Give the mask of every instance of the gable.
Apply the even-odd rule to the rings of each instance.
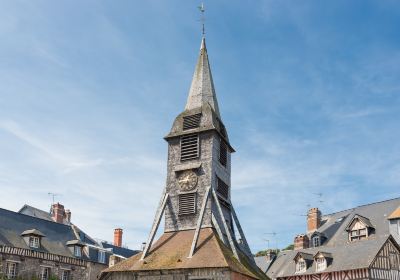
[[[390,269],[397,268],[398,271],[400,271],[400,249],[398,244],[394,241],[392,237],[390,237],[384,244],[376,256],[370,267],[372,268],[379,269]]]

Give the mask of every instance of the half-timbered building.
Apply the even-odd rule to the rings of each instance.
[[[117,228],[114,232],[114,244],[92,238],[77,226],[71,222],[71,211],[65,210],[62,204],[54,203],[50,212],[41,210],[26,204],[17,212],[0,208],[0,279],[35,279],[46,280],[50,279],[71,280],[93,280],[97,279],[101,271],[119,260],[127,258],[139,252],[122,247],[122,230]]]
[[[386,279],[395,280],[400,280],[400,198],[394,199],[361,206],[347,210],[323,216],[318,208],[310,209],[307,216],[307,232],[296,236],[294,242],[294,250],[280,252],[266,273],[271,279],[290,280],[350,280],[375,279],[382,280]]]

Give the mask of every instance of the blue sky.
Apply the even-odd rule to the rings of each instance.
[[[72,210],[72,221],[93,236],[111,241],[114,226],[125,228],[124,241],[130,248],[138,248],[147,237],[165,181],[167,146],[163,138],[169,130],[176,115],[183,110],[199,49],[201,36],[197,1],[2,1],[0,12],[0,153],[0,207],[17,211],[25,203],[47,210],[51,202],[48,191],[62,194],[58,199]],[[293,241],[294,234],[305,232],[305,214],[308,206],[318,206],[326,213],[400,196],[400,35],[400,5],[398,1],[222,1],[205,1],[207,45],[222,116],[236,152],[233,156],[232,199],[252,249],[256,251],[267,247],[267,241],[282,248]],[[276,231],[276,236],[263,234]]]

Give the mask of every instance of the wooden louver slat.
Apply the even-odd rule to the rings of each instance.
[[[198,134],[191,134],[189,135],[185,135],[181,137],[181,161],[183,161],[198,158],[199,156],[199,138]]]
[[[224,140],[220,139],[220,143],[219,156],[219,160],[222,165],[225,166],[227,165],[227,146]]]
[[[223,181],[218,177],[217,178],[217,191],[220,195],[226,199],[230,198],[229,197],[229,186]]]
[[[180,194],[179,197],[179,215],[186,215],[195,214],[196,210],[196,193],[189,193],[185,194]]]
[[[187,116],[183,117],[183,130],[193,129],[194,128],[198,128],[200,124],[201,117],[201,113],[189,116]]]

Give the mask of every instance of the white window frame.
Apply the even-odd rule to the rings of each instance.
[[[18,262],[10,261],[6,261],[6,275],[7,279],[15,279],[17,277],[18,273]]]
[[[320,236],[317,235],[313,237],[312,240],[313,247],[319,247],[321,245]]]
[[[102,264],[106,263],[106,252],[101,250],[99,250],[98,253],[98,262],[100,263],[104,263]]]
[[[349,235],[349,239],[351,242],[366,239],[368,238],[368,228],[366,227],[363,228],[355,230],[350,230]],[[362,231],[365,231],[365,234],[361,234]]]
[[[40,280],[48,280],[50,276],[51,268],[46,266],[42,266],[41,269],[40,278],[39,276]]]
[[[302,273],[306,271],[307,269],[307,265],[305,260],[303,259],[299,259],[296,263],[296,273]]]
[[[82,248],[79,246],[74,246],[74,256],[76,257],[80,257],[78,258],[82,257]]]
[[[61,274],[61,280],[69,280],[70,278],[70,270],[64,269],[60,270],[62,271]]]
[[[36,236],[29,236],[29,247],[34,248],[39,248],[40,244],[40,238]]]
[[[316,257],[316,271],[319,272],[324,271],[327,267],[327,265],[326,258],[322,257],[318,257],[317,259]]]

